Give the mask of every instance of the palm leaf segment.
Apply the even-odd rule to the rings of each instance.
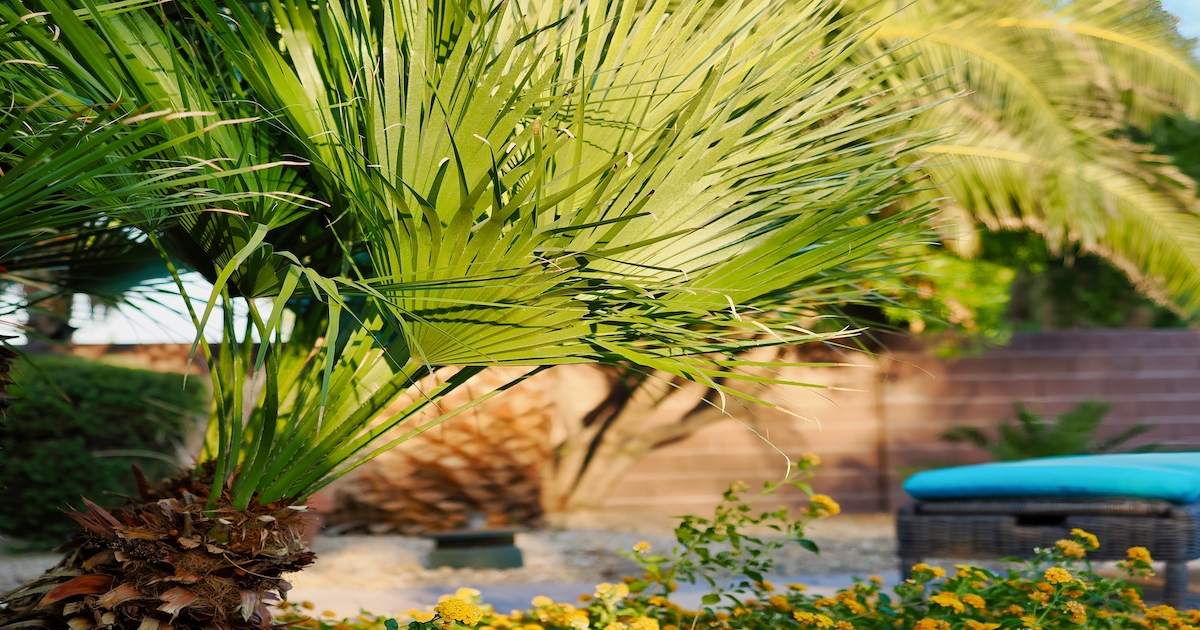
[[[166,82],[153,79],[169,49],[160,47],[136,57],[124,43],[130,37],[125,28],[145,27],[147,17],[136,2],[120,6],[131,12],[129,21],[108,23],[100,30],[88,11],[53,2],[31,8],[11,2],[0,7],[0,88],[12,99],[0,114],[0,263],[7,269],[1,280],[37,287],[26,301],[12,303],[7,313],[64,292],[85,292],[105,300],[122,301],[133,284],[161,273],[161,260],[144,235],[159,236],[164,226],[205,226],[191,231],[207,245],[228,237],[229,225],[214,225],[205,219],[212,213],[234,212],[255,217],[254,208],[269,210],[273,224],[283,224],[302,207],[302,199],[286,198],[296,173],[282,168],[290,162],[267,163],[253,144],[263,136],[234,105],[214,103],[195,87],[195,75]],[[227,77],[210,75],[204,88],[227,93]],[[214,142],[223,146],[212,160]]]
[[[1112,260],[1153,296],[1190,316],[1200,310],[1200,221],[1194,183],[1142,146],[1127,139],[1129,126],[1148,129],[1159,115],[1170,113],[1200,116],[1200,68],[1161,11],[1128,3],[1093,0],[1065,3],[1024,0],[1004,3],[943,1],[914,3],[891,15],[875,7],[881,26],[873,35],[882,46],[918,39],[923,56],[903,71],[914,77],[933,68],[952,68],[943,79],[973,92],[950,106],[929,111],[917,120],[925,128],[953,128],[956,137],[922,151],[933,162],[940,193],[955,200],[947,214],[958,219],[958,228],[947,233],[948,243],[969,254],[976,219],[991,229],[1033,227],[1054,243],[1075,242]]]
[[[386,448],[382,437],[490,364],[544,366],[576,362],[626,363],[665,372],[763,403],[713,379],[722,368],[754,365],[719,357],[752,347],[826,338],[797,325],[797,317],[894,263],[888,255],[921,233],[926,206],[895,212],[895,201],[908,189],[902,157],[932,140],[932,133],[901,131],[924,81],[890,82],[893,68],[845,64],[860,44],[860,17],[841,18],[823,1],[793,7],[774,0],[726,5],[613,2],[506,3],[491,7],[473,1],[272,2],[268,22],[248,5],[195,0],[181,4],[206,31],[189,35],[146,12],[92,9],[80,26],[97,37],[119,32],[125,63],[154,67],[128,71],[151,86],[138,88],[144,99],[173,108],[223,106],[203,89],[206,78],[185,68],[233,67],[246,85],[227,86],[269,119],[272,140],[259,159],[293,153],[312,166],[290,181],[327,205],[328,237],[341,249],[341,272],[323,272],[282,246],[277,234],[296,217],[259,202],[241,216],[210,212],[206,231],[183,220],[190,242],[213,258],[217,290],[195,319],[202,326],[220,301],[269,296],[275,303],[268,317],[248,300],[253,332],[267,342],[256,356],[230,329],[213,371],[219,410],[209,438],[217,488],[230,478],[234,506],[305,496]],[[296,300],[322,301],[327,312],[303,319],[287,344],[280,343],[281,312]],[[443,365],[461,368],[398,411],[380,412]],[[243,146],[221,139],[204,148],[236,164]],[[112,60],[91,58],[91,69],[66,82],[75,90]],[[496,391],[412,429],[400,441],[488,398]],[[256,374],[262,389],[243,392],[246,376]],[[236,232],[240,238],[220,240],[207,235]],[[193,53],[186,64],[167,50]]]

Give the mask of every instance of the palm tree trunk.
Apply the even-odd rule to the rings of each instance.
[[[270,604],[285,596],[290,587],[280,575],[298,570],[312,563],[316,556],[304,546],[303,537],[307,519],[303,507],[279,504],[234,510],[223,496],[216,510],[204,509],[212,478],[203,470],[197,479],[191,474],[153,486],[135,469],[140,498],[110,512],[84,499],[86,511],[70,514],[83,528],[65,548],[71,550],[59,564],[33,580],[0,597],[0,628],[44,627],[53,629],[176,630],[271,628]]]

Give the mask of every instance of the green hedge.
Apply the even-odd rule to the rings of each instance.
[[[81,495],[104,506],[122,502],[115,494],[131,495],[135,491],[129,465],[135,462],[152,480],[176,473],[179,467],[163,460],[173,458],[178,446],[209,408],[209,394],[202,378],[191,377],[185,384],[183,375],[128,368],[63,356],[40,356],[18,362],[11,411],[0,429],[0,534],[42,547],[62,542],[74,523],[61,510],[71,505],[79,508]]]

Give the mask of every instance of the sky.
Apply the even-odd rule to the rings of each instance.
[[[79,344],[187,343],[193,339],[194,329],[185,314],[182,298],[166,296],[159,304],[144,302],[136,309],[128,308],[103,312],[93,312],[87,308],[86,299],[79,296],[72,323],[77,329],[73,340]],[[1179,30],[1185,37],[1200,38],[1200,0],[1162,0],[1163,7],[1181,19]],[[206,298],[209,294],[207,284],[196,276],[189,281],[189,291],[194,295]],[[219,325],[209,326],[208,337],[215,342],[219,333]],[[0,321],[0,333],[14,334],[14,330]],[[219,313],[214,313],[213,324],[220,321]],[[23,343],[23,338],[19,334],[16,343]]]
[[[1181,19],[1179,30],[1185,37],[1196,38],[1200,37],[1200,0],[1162,0],[1163,7]]]

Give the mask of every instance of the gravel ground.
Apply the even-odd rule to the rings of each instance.
[[[645,539],[660,551],[673,547],[672,519],[657,516],[608,514],[575,516],[559,528],[517,534],[517,544],[523,551],[525,567],[511,570],[429,569],[424,567],[434,543],[425,539],[397,536],[320,536],[314,545],[319,560],[312,568],[292,576],[294,600],[309,600],[340,615],[355,615],[360,610],[395,613],[413,608],[422,609],[437,601],[437,596],[456,586],[467,585],[482,589],[489,602],[508,607],[523,606],[533,595],[544,594],[566,601],[597,583],[615,580],[636,571],[636,565],[616,552]],[[775,579],[806,582],[817,593],[850,586],[852,576],[883,575],[890,587],[897,580],[893,521],[890,515],[841,515],[811,525],[807,534],[822,550],[818,556],[791,544],[776,554]],[[11,589],[51,567],[60,557],[53,553],[0,554],[0,593]],[[684,586],[676,598],[681,605],[697,605],[704,588]],[[1192,562],[1193,598],[1189,605],[1200,605],[1200,561]],[[1150,601],[1159,597],[1154,584],[1145,594]],[[954,560],[932,562],[949,568]]]
[[[34,553],[12,554],[0,553],[0,593],[8,592],[25,582],[36,577],[59,561],[61,555],[50,553]]]
[[[611,514],[574,516],[564,529],[550,529],[517,534],[517,544],[523,551],[525,567],[511,570],[431,569],[423,568],[433,543],[425,539],[397,536],[320,536],[314,546],[319,558],[313,567],[292,577],[297,589],[377,589],[459,584],[551,583],[594,583],[614,580],[637,570],[632,562],[616,553],[616,549],[627,549],[644,539],[660,550],[670,549],[674,542],[671,530],[675,523],[670,517]],[[776,572],[783,575],[871,574],[895,570],[894,539],[890,515],[842,515],[813,524],[808,533],[821,549],[819,556],[790,544],[777,555]],[[57,561],[55,553],[0,554],[0,593],[36,576]]]

